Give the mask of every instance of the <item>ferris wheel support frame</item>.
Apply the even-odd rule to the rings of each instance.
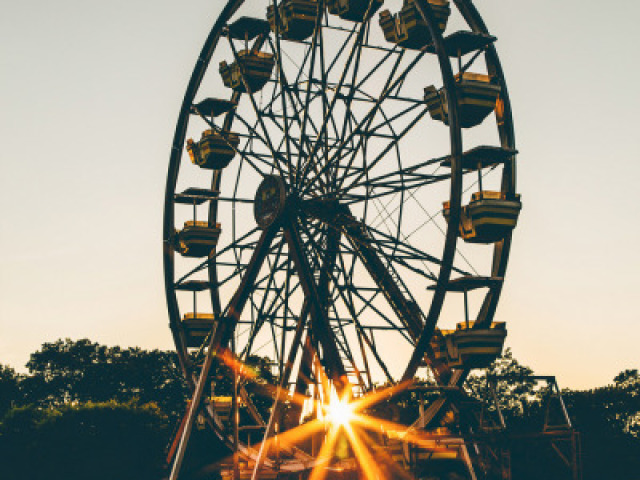
[[[288,219],[281,225],[274,225],[263,231],[250,263],[251,267],[243,277],[242,282],[226,308],[221,310],[218,292],[211,289],[212,301],[217,314],[229,322],[220,323],[211,333],[205,352],[206,356],[197,382],[193,373],[193,365],[182,349],[178,349],[179,362],[189,385],[194,392],[181,442],[171,479],[177,478],[193,421],[201,406],[201,399],[214,352],[227,346],[249,294],[249,286],[254,282],[268,252],[268,248],[277,230],[281,228],[300,278],[305,295],[305,309],[309,312],[311,329],[318,338],[328,361],[329,375],[339,387],[346,371],[329,332],[322,330],[327,323],[321,318],[324,307],[303,251],[297,229]],[[172,280],[174,269],[173,231],[174,219],[174,194],[188,121],[194,100],[216,46],[223,34],[225,25],[242,4],[243,0],[230,0],[222,10],[203,47],[185,94],[173,140],[165,202],[163,253],[165,268],[165,286],[173,336],[177,345],[185,345],[184,333],[177,324],[180,314]],[[461,158],[463,151],[454,76],[440,32],[434,27],[435,23],[431,7],[426,0],[415,0],[420,15],[429,28],[438,60],[448,103],[451,160],[450,225],[456,225],[460,222],[462,173]],[[402,378],[412,378],[426,354],[427,359],[433,356],[429,342],[433,334],[444,300],[452,269],[458,235],[456,228],[448,228],[442,258],[442,263],[432,301],[411,359]],[[487,67],[499,78],[505,105],[504,122],[499,128],[502,146],[514,149],[515,145],[510,105],[503,74],[493,44],[487,47]],[[473,30],[483,33],[488,32],[475,8],[469,0],[453,0]],[[506,268],[511,241],[510,236],[494,247],[493,276],[503,276]],[[502,284],[492,287],[481,308],[478,325],[489,323],[493,319]],[[440,384],[461,384],[468,372],[439,372],[435,369],[436,376]],[[513,156],[503,175],[503,189],[515,193],[515,165]],[[216,284],[216,269],[208,268],[210,283]],[[217,207],[211,203],[209,214],[211,218],[217,218]],[[233,111],[226,114],[225,127],[229,127],[233,119]],[[221,173],[215,172],[212,186],[219,186]],[[237,101],[241,95],[235,92],[232,97]],[[279,39],[276,33],[276,44],[279,53]],[[328,117],[320,130],[327,128]]]

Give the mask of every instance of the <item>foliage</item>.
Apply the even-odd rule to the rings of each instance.
[[[637,370],[625,370],[615,377],[614,384],[586,391],[566,391],[564,395],[567,406],[575,426],[581,434],[582,439],[585,480],[607,478],[615,478],[621,480],[636,480],[640,469],[640,439],[638,427],[638,421],[640,417],[640,378]]]
[[[163,448],[171,435],[171,428],[185,412],[187,390],[174,352],[103,346],[85,339],[76,341],[67,339],[45,344],[32,355],[28,364],[30,375],[19,375],[11,368],[0,365],[0,418],[7,412],[0,426],[0,463],[13,469],[2,475],[9,480],[63,478],[128,479],[160,478]],[[625,370],[615,377],[613,384],[592,390],[563,392],[569,415],[582,437],[585,480],[617,479],[635,480],[640,469],[640,375],[637,370]],[[528,378],[534,371],[516,360],[508,350],[483,373],[469,377],[467,385],[477,398],[488,398],[486,379],[494,378],[498,403],[511,433],[540,430],[543,422],[546,390]],[[559,457],[542,442],[529,442],[521,448],[514,443],[512,460],[514,477],[523,480],[543,477],[551,480],[550,467]],[[264,417],[268,416],[274,386],[279,381],[271,374],[271,359],[253,356],[247,359],[241,376],[253,378],[243,384],[253,402]],[[420,393],[415,391],[401,392],[371,408],[369,414],[406,424],[417,418],[421,394],[429,404],[435,393],[427,388]],[[198,472],[204,458],[215,459],[228,453],[207,430],[196,429],[185,464],[186,471]],[[216,395],[231,395],[233,372],[224,358],[216,358],[212,368]],[[418,385],[429,386],[431,382],[419,380]],[[297,417],[298,411],[285,413]]]
[[[140,480],[161,478],[163,463],[163,451],[168,431],[166,418],[154,404],[140,405],[135,402],[121,403],[111,401],[98,403],[89,402],[75,405],[65,405],[58,408],[16,407],[10,410],[0,426],[0,462],[3,466],[3,478],[10,480],[46,480],[57,478],[68,480],[94,480],[133,479]]]
[[[617,403],[616,418],[625,432],[630,434],[636,438],[640,438],[640,372],[636,369],[631,370],[626,370],[622,372],[614,378],[615,385],[617,390],[623,393],[622,401]]]
[[[108,347],[85,339],[74,341],[67,339],[43,344],[40,350],[32,354],[27,365],[31,375],[23,380],[22,385],[26,402],[42,406],[58,406],[71,402],[102,402],[113,400],[125,402],[137,397],[141,403],[156,402],[165,413],[172,417],[177,417],[183,414],[187,391],[185,383],[177,363],[177,355],[173,352],[154,350],[150,351],[137,348]]]
[[[467,381],[467,387],[473,392],[475,397],[479,399],[489,399],[490,395],[487,379],[495,379],[494,386],[499,406],[507,422],[524,417],[528,417],[539,410],[541,400],[540,393],[536,388],[536,383],[527,377],[533,375],[533,370],[529,367],[520,364],[513,356],[511,349],[507,349],[502,356],[496,359],[484,372],[470,376]]]
[[[564,391],[563,396],[572,424],[580,434],[582,449],[584,480],[600,480],[614,477],[618,480],[636,480],[640,465],[640,439],[638,435],[640,419],[640,376],[637,370],[625,370],[615,377],[613,385],[584,391]],[[505,417],[509,434],[541,431],[545,418],[548,390],[525,377],[534,373],[530,368],[522,365],[514,358],[511,350],[506,350],[502,358],[497,359],[484,373],[468,378],[468,385],[478,398],[488,398],[487,379],[496,378],[497,401]],[[568,471],[547,442],[528,440],[516,440],[511,443],[513,477],[525,480],[543,477],[551,480],[569,478]],[[559,413],[559,404],[555,403],[555,412]]]
[[[367,409],[367,413],[375,417],[406,425],[411,423],[417,418],[421,403],[428,405],[439,396],[437,390],[429,391],[424,391],[431,387],[435,386],[435,381],[428,379],[416,379],[412,384],[412,388],[395,394],[391,397],[379,402]],[[378,388],[390,388],[391,384],[385,384]]]
[[[16,403],[20,401],[21,394],[19,382],[20,378],[12,368],[0,364],[0,418],[2,418],[7,411]]]

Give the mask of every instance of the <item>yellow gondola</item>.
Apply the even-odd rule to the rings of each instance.
[[[470,322],[468,326],[466,323],[459,323],[455,330],[441,330],[437,329],[431,343],[436,361],[445,363],[451,368],[487,368],[496,358],[501,355],[507,333],[505,322],[493,322],[489,328],[474,328],[474,322]]]
[[[180,254],[187,257],[207,257],[217,245],[221,230],[219,222],[213,226],[207,222],[197,221],[188,221],[184,223],[184,227],[181,231],[177,232],[177,249]]]
[[[232,401],[233,401],[231,396],[216,396],[212,398],[213,407],[216,413],[220,419],[224,422],[228,421],[230,417],[232,408]]]
[[[386,40],[396,44],[404,48],[415,49],[420,49],[433,42],[427,25],[422,18],[415,4],[414,0],[404,0],[403,8],[398,14],[393,15],[387,10],[381,11],[379,22],[384,34]],[[446,29],[447,21],[451,11],[449,4],[449,0],[428,0],[432,11],[436,21],[438,30],[442,33]]]
[[[460,126],[464,128],[474,127],[482,123],[487,116],[495,110],[500,92],[500,88],[489,75],[464,72],[455,76],[456,88],[458,99],[458,113]],[[426,88],[424,98],[431,116],[435,120],[442,121],[445,125],[449,125],[447,94],[446,89],[442,88],[438,91],[433,85]]]
[[[215,318],[213,314],[203,313],[186,313],[183,318],[182,323],[183,330],[185,334],[186,346],[189,348],[199,348],[202,344],[207,336],[211,331],[215,322]]]
[[[273,54],[262,52],[254,52],[250,50],[242,50],[237,54],[238,60],[229,65],[226,61],[220,62],[219,70],[225,86],[231,88],[235,91],[244,93],[246,92],[245,81],[251,92],[256,92],[262,89],[271,77],[275,62]],[[244,74],[244,82],[243,81],[243,72]]]
[[[278,6],[279,25],[276,30],[276,19],[275,10],[273,5],[269,5],[267,9],[267,17],[270,27],[273,32],[279,31],[280,36],[284,39],[291,40],[303,40],[309,37],[314,31],[318,9],[318,4],[316,0],[282,0]]]
[[[383,5],[383,0],[327,0],[326,5],[329,13],[336,15],[345,20],[359,22],[363,21],[365,15],[370,7],[370,17]]]
[[[515,228],[522,205],[520,199],[520,195],[516,195],[512,198],[507,198],[505,192],[481,191],[473,194],[470,203],[462,208],[459,229],[459,235],[468,243],[492,243],[502,240]],[[443,215],[448,222],[450,215],[450,202],[444,202]]]
[[[207,130],[202,133],[201,139],[198,143],[189,138],[186,147],[192,162],[202,168],[209,169],[221,169],[226,167],[234,157],[239,143],[239,136],[231,132],[227,132],[223,134],[213,130]]]
[[[224,422],[229,421],[231,412],[232,410],[233,400],[232,396],[215,396],[210,398],[210,400],[219,418]],[[242,398],[238,398],[238,408],[246,408],[246,402]]]

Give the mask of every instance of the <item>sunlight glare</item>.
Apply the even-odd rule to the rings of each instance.
[[[337,426],[344,426],[350,423],[354,415],[354,407],[346,398],[340,399],[335,396],[327,406],[326,419],[331,423]]]

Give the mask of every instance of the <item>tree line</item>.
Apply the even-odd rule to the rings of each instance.
[[[165,472],[164,449],[186,407],[188,392],[175,352],[134,348],[109,347],[85,339],[79,340],[61,339],[44,345],[30,356],[27,374],[20,374],[7,365],[0,365],[0,462],[3,477],[8,480],[75,479],[160,479]],[[564,390],[563,396],[573,424],[581,434],[585,480],[638,480],[640,473],[640,375],[637,369],[628,369],[616,376],[611,384],[590,390]],[[495,376],[497,399],[509,429],[515,431],[539,428],[546,390],[527,378],[534,372],[516,360],[509,349],[489,369],[469,379],[467,387],[479,397],[486,396],[485,375]],[[514,480],[539,478],[545,463],[535,460],[547,456],[538,444],[527,444],[513,459]],[[411,393],[394,399],[399,416],[415,419],[417,403]],[[261,376],[269,377],[268,359],[255,357],[250,360]]]

